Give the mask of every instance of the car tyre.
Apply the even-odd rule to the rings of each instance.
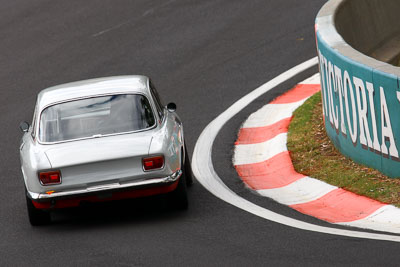
[[[186,182],[183,176],[179,179],[179,180],[177,188],[173,191],[170,197],[171,203],[172,201],[173,206],[180,210],[186,210],[188,207],[188,200],[186,186]]]
[[[169,199],[172,205],[178,209],[182,210],[186,210],[188,207],[187,187],[187,185],[186,187],[187,181],[185,176],[185,172],[183,169],[183,173],[179,179],[178,184],[175,190],[170,193]]]
[[[32,202],[33,201],[26,196],[26,200],[27,206],[28,215],[30,223],[32,226],[36,226],[48,224],[51,222],[51,217],[50,212],[41,210],[36,208]]]
[[[184,145],[185,151],[185,163],[183,169],[183,176],[184,176],[186,181],[186,185],[189,186],[193,185],[194,182],[190,159],[189,155],[187,151],[186,144]]]

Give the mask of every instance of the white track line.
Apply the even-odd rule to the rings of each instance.
[[[338,229],[316,225],[293,219],[279,214],[254,204],[236,194],[225,185],[216,173],[213,166],[211,157],[212,155],[212,146],[217,135],[226,122],[239,112],[254,100],[283,82],[289,79],[311,67],[315,66],[318,62],[318,58],[315,57],[285,72],[258,88],[248,94],[236,102],[224,112],[208,124],[201,134],[196,143],[192,159],[193,165],[193,172],[197,179],[206,189],[219,198],[241,209],[265,219],[288,226],[304,230],[328,234],[369,239],[400,242],[400,237],[386,234],[376,234],[372,233]]]

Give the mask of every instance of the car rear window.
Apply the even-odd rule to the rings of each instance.
[[[145,96],[134,94],[120,94],[116,95],[104,96],[71,101],[50,106],[43,110],[41,114],[39,128],[39,140],[43,142],[56,142],[91,137],[129,132],[143,130],[154,126],[155,120],[149,101]]]

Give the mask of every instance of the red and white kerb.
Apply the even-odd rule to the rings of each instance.
[[[244,122],[239,132],[235,147],[233,163],[240,177],[248,187],[263,196],[271,198],[302,213],[307,214],[328,222],[378,230],[384,230],[386,222],[388,229],[393,232],[393,224],[398,224],[400,234],[400,209],[344,190],[315,179],[300,174],[295,171],[286,145],[288,128],[294,111],[300,106],[311,96],[320,90],[320,75],[316,74],[298,85],[286,93],[277,98],[254,113]],[[380,226],[376,227],[378,221]]]

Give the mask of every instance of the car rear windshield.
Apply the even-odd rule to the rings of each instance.
[[[71,101],[50,106],[43,110],[41,114],[39,128],[39,139],[43,142],[57,142],[69,140],[136,131],[143,130],[154,126],[155,120],[149,101],[145,96],[134,94],[121,94],[117,95],[103,96]]]

